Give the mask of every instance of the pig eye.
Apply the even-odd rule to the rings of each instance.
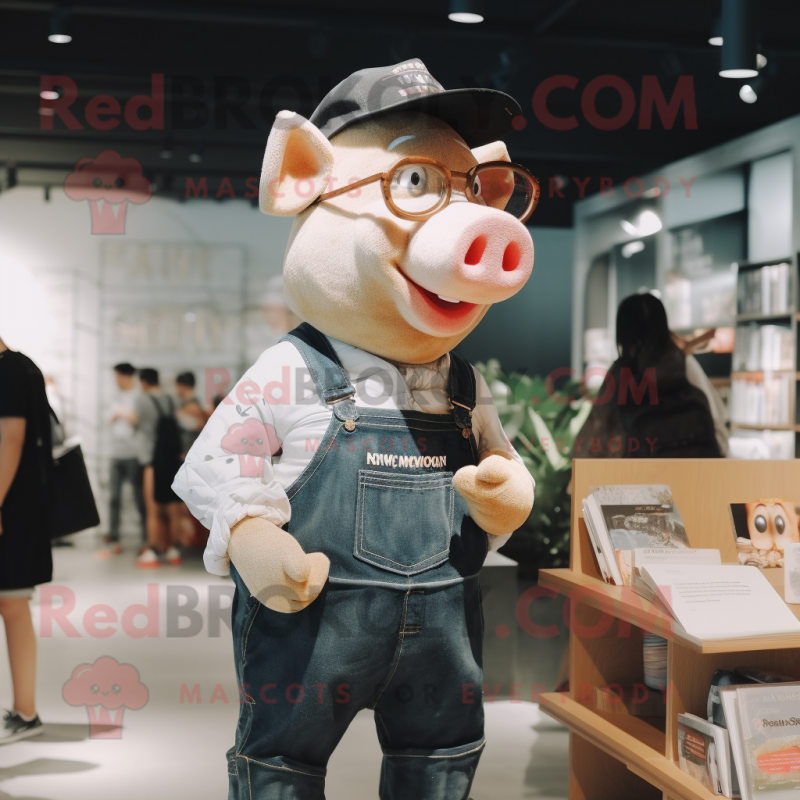
[[[407,195],[411,197],[417,197],[428,191],[428,179],[426,169],[419,165],[412,165],[401,170],[395,177],[395,182],[398,188],[404,190]]]
[[[99,685],[95,684],[93,684],[90,688],[91,693],[95,694],[99,693],[100,689]]]
[[[786,525],[784,520],[782,516],[778,515],[774,519],[776,529],[779,534],[783,534],[785,530]]]
[[[762,533],[766,532],[767,528],[767,524],[766,520],[764,516],[759,514],[754,519],[754,523],[755,527],[758,532]]]
[[[256,442],[258,445],[262,445],[263,444],[263,440],[260,438],[259,437],[256,441]]]
[[[124,179],[120,177],[117,177],[114,182],[114,186],[117,188],[122,188],[124,185]]]
[[[95,188],[99,188],[102,186],[102,182],[101,178],[97,177],[93,180],[92,184]]]
[[[481,195],[482,187],[480,177],[476,175],[473,180],[472,187],[472,192],[475,197],[480,197]]]
[[[242,444],[247,445],[248,443],[248,442],[247,438],[242,438],[241,441]]]

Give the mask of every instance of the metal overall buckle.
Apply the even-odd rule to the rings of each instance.
[[[454,415],[456,420],[456,424],[461,428],[462,436],[467,440],[472,434],[471,423],[472,410],[470,407],[450,399],[451,406],[454,407]],[[463,420],[463,413],[458,413],[455,409],[456,406],[467,411],[467,419]]]

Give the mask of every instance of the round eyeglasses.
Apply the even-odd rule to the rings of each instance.
[[[478,164],[465,173],[451,170],[432,159],[420,157],[411,157],[400,160],[390,171],[377,174],[319,196],[315,202],[322,202],[380,180],[385,203],[391,212],[402,219],[413,221],[425,220],[444,208],[449,204],[454,186],[470,202],[504,211],[525,222],[535,210],[540,194],[539,182],[525,167],[511,162],[497,161]]]

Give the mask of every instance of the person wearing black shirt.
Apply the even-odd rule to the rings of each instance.
[[[42,733],[42,724],[37,715],[35,704],[35,682],[36,644],[29,605],[34,586],[51,581],[52,571],[48,511],[48,493],[51,489],[52,451],[49,409],[42,373],[26,355],[10,350],[0,339],[0,613],[5,625],[14,694],[14,708],[5,714],[0,732],[0,745]]]

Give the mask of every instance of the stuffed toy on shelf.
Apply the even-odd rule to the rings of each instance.
[[[260,183],[261,211],[295,217],[284,261],[284,289],[289,306],[304,322],[259,358],[216,409],[175,480],[175,490],[211,532],[204,562],[212,574],[233,576],[232,628],[241,706],[235,744],[227,754],[231,800],[315,800],[323,798],[328,758],[359,710],[373,709],[383,758],[379,795],[383,800],[466,800],[485,742],[481,700],[483,627],[478,574],[489,550],[498,548],[528,518],[534,499],[533,481],[503,432],[489,389],[479,372],[451,350],[475,328],[490,306],[519,292],[533,269],[533,242],[524,224],[538,203],[539,184],[524,167],[511,163],[501,138],[521,111],[513,98],[492,89],[444,89],[417,58],[393,66],[359,70],[331,90],[308,120],[290,111],[279,112],[268,139]]]

